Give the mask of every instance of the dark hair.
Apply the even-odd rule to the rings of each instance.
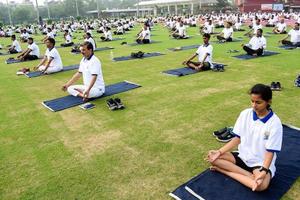
[[[295,24],[299,26],[300,26],[300,23],[296,22]]]
[[[264,101],[268,101],[272,100],[272,91],[270,87],[271,86],[269,86],[262,84],[257,84],[253,86],[250,90],[249,94],[253,94],[260,95],[260,96]],[[270,108],[270,105],[268,105],[268,108]]]
[[[30,37],[27,39],[33,41],[33,39],[34,38]]]
[[[86,32],[86,36],[87,35],[90,37],[92,37],[90,32]]]
[[[12,35],[11,38],[16,39],[16,35]]]
[[[83,43],[79,46],[83,47],[81,46],[86,46],[88,50],[92,49],[93,51],[93,47],[92,43],[91,43],[87,41]]]
[[[51,43],[53,44],[54,47],[55,45],[55,39],[51,38],[46,39]]]
[[[262,33],[263,33],[263,30],[259,28],[259,29],[256,30],[259,31]]]
[[[210,39],[211,36],[209,35],[211,34],[205,33],[204,32],[203,37]]]

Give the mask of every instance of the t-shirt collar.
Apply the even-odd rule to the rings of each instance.
[[[254,110],[253,111],[253,119],[254,121],[259,120],[264,123],[265,123],[273,116],[273,112],[271,108],[270,111],[264,118],[259,118]]]
[[[86,60],[90,60],[94,54],[93,52],[90,57],[84,59]]]

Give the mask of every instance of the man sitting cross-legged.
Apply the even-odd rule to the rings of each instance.
[[[33,38],[29,37],[28,40],[28,45],[27,49],[20,54],[17,58],[23,61],[30,60],[35,60],[39,58],[40,54],[40,52],[39,48],[34,42]]]
[[[82,61],[81,59],[79,70],[73,76],[62,88],[63,91],[68,91],[68,93],[74,96],[78,96],[83,98],[83,100],[85,100],[89,98],[93,98],[98,97],[104,94],[105,90],[105,86],[103,76],[102,74],[101,63],[97,57],[93,54],[93,45],[89,42],[84,42],[81,46],[81,52],[83,56]],[[83,85],[72,85],[82,76],[83,78]]]
[[[247,52],[248,55],[256,56],[260,56],[263,55],[264,51],[265,48],[266,50],[266,40],[264,36],[262,35],[263,31],[262,29],[258,29],[256,35],[252,37],[248,44],[246,45],[242,44],[243,49]]]
[[[48,38],[46,41],[47,50],[43,59],[38,65],[38,66],[34,68],[34,69],[46,74],[54,73],[62,70],[63,68],[62,60],[61,59],[60,55],[55,47],[55,40],[52,38]]]
[[[289,31],[287,36],[283,39],[278,42],[280,42],[284,45],[292,46],[296,47],[300,47],[300,36],[299,23],[296,22],[294,28]],[[290,35],[290,40],[291,41],[287,40]]]
[[[212,45],[209,44],[210,36],[210,35],[206,33],[204,34],[203,35],[203,40],[204,44],[200,46],[196,52],[192,57],[182,63],[185,65],[186,65],[191,68],[196,70],[201,71],[209,70],[213,67],[212,62],[212,57],[213,49]],[[198,62],[194,62],[192,61],[197,55],[198,57]]]

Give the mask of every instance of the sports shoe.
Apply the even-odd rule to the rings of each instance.
[[[125,107],[121,101],[121,99],[117,98],[115,98],[114,101],[116,104],[118,109],[124,109]]]
[[[223,128],[213,132],[213,135],[217,137],[218,136],[219,136],[223,134],[227,131],[227,127],[225,127]]]
[[[110,110],[114,110],[118,109],[118,107],[115,101],[111,98],[106,101],[107,103],[107,105]]]
[[[232,131],[232,128],[228,128],[226,132],[221,135],[216,137],[217,140],[221,142],[228,142],[232,140],[235,136]]]
[[[270,87],[272,91],[276,90],[277,86],[275,82],[272,82],[270,86]]]
[[[276,82],[276,89],[277,91],[281,91],[282,87],[281,89],[281,83],[280,82]]]

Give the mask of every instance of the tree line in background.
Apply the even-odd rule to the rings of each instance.
[[[13,24],[21,24],[19,23],[29,24],[33,22],[37,22],[37,14],[36,9],[33,4],[16,4],[12,5],[9,5],[10,10]],[[53,2],[48,4],[50,13],[50,18],[55,20],[72,16],[77,17],[76,4],[76,0],[62,0],[64,1]],[[138,1],[134,0],[98,0],[99,10],[103,10],[107,8],[111,9],[114,8],[125,8],[132,7]],[[90,16],[85,12],[97,9],[97,0],[77,0],[79,16],[85,17]],[[0,3],[0,23],[5,24],[9,24],[9,20],[8,9],[7,5],[3,3]],[[48,19],[48,11],[46,5],[39,6],[39,13],[42,19]]]
[[[115,8],[126,8],[133,7],[138,2],[137,0],[77,0],[79,16],[84,17],[92,16],[86,13],[87,11],[96,10],[97,8],[97,1],[99,6],[99,10],[104,10],[108,8],[110,9]],[[13,5],[9,5],[10,10],[13,24],[29,24],[37,21],[37,14],[36,9],[33,4],[15,4]],[[76,0],[63,0],[61,1],[53,2],[48,4],[50,16],[50,20],[57,20],[63,18],[67,18],[71,16],[76,17],[77,15],[76,4]],[[0,24],[9,24],[8,8],[6,4],[0,2]],[[42,19],[48,19],[48,11],[46,2],[44,6],[39,6],[39,14]],[[227,0],[217,0],[217,4],[214,9],[224,10],[229,4]]]

